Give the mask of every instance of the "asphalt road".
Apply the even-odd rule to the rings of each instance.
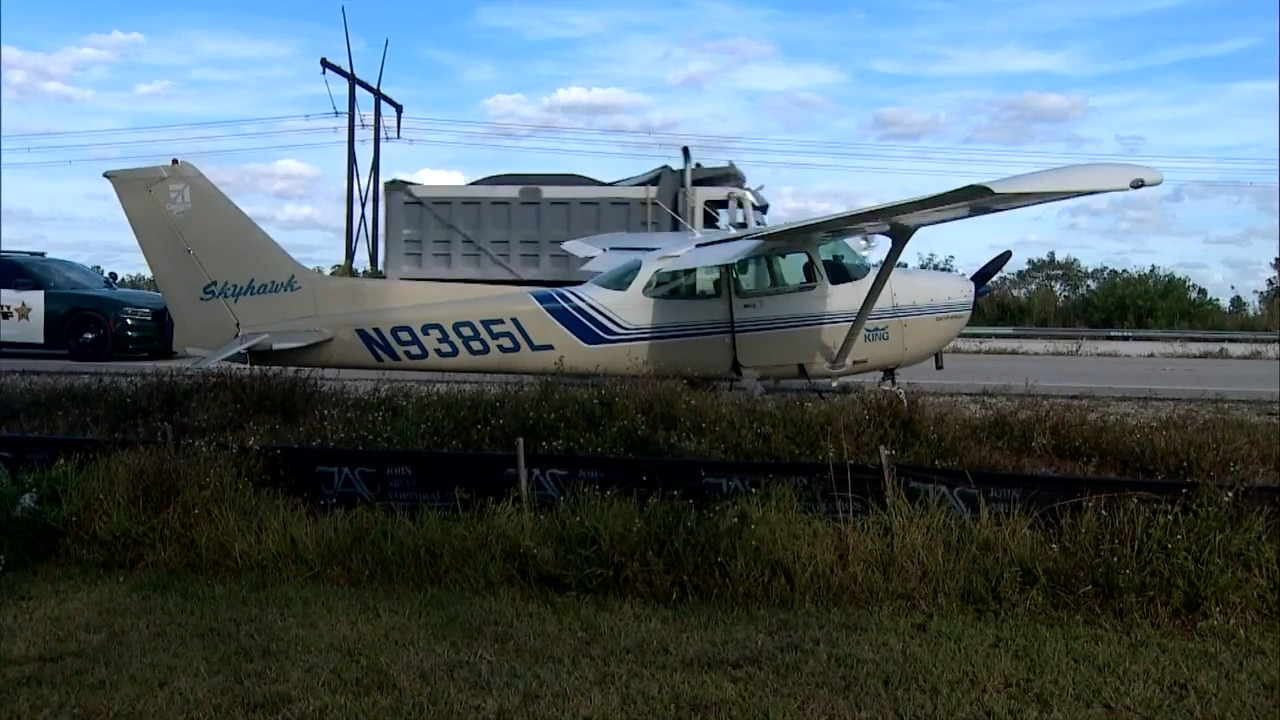
[[[931,361],[899,372],[899,383],[909,390],[964,394],[987,392],[1115,397],[1207,398],[1245,400],[1280,400],[1280,361],[1244,359],[1197,359],[1126,357],[959,354],[945,356],[945,370],[936,371]],[[180,369],[192,359],[161,361],[119,361],[101,364],[72,362],[63,358],[7,354],[0,357],[0,373],[19,371],[61,374],[111,373],[129,374]],[[528,376],[484,376],[456,374],[329,370],[320,374],[337,381],[420,381],[446,384],[529,380]],[[879,374],[861,377],[853,382],[876,383]],[[804,388],[803,384],[783,383],[783,388]]]

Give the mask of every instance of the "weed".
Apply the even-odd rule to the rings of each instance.
[[[57,466],[32,480],[47,492],[38,538],[48,559],[108,570],[203,574],[230,579],[316,579],[339,586],[367,585],[487,593],[504,592],[636,598],[663,603],[714,601],[741,607],[816,606],[1000,613],[1016,610],[1075,616],[1084,614],[1171,623],[1229,622],[1274,617],[1280,592],[1280,542],[1270,519],[1220,498],[1201,502],[1187,512],[1173,513],[1136,505],[1082,512],[1048,529],[1019,516],[960,517],[941,507],[910,506],[897,500],[867,516],[834,521],[807,514],[785,490],[706,507],[680,502],[642,502],[615,496],[580,494],[553,509],[531,513],[504,503],[455,518],[427,513],[411,516],[366,508],[327,514],[253,481],[262,471],[254,457],[192,447],[169,450],[135,448],[85,464]],[[20,538],[33,527],[8,520],[0,535]]]
[[[218,372],[198,376],[168,375],[68,382],[33,382],[20,378],[0,378],[0,432],[88,435],[252,444],[320,444],[366,448],[382,447],[507,452],[521,436],[530,452],[773,461],[844,461],[876,463],[879,446],[889,447],[903,464],[981,470],[1123,476],[1222,482],[1275,482],[1280,480],[1280,418],[1227,412],[1203,405],[1163,403],[1146,412],[1117,411],[1097,402],[1042,398],[912,396],[906,408],[892,395],[869,390],[817,399],[810,396],[752,396],[717,390],[695,390],[676,380],[614,381],[577,387],[548,380],[521,386],[467,388],[388,383],[362,389],[333,385],[302,373]]]

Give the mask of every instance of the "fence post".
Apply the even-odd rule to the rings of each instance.
[[[523,437],[518,437],[516,441],[516,455],[517,473],[519,485],[519,489],[522,503],[528,505],[528,486]]]
[[[886,505],[886,509],[893,506],[894,502],[898,499],[896,480],[896,474],[893,469],[892,452],[882,444],[879,448],[880,461],[883,475]]]

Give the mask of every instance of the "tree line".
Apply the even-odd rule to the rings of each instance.
[[[970,324],[984,326],[1054,327],[1181,330],[1230,330],[1245,331],[1280,330],[1280,255],[1269,262],[1270,274],[1263,287],[1249,292],[1250,298],[1235,289],[1225,303],[1189,278],[1153,264],[1145,269],[1119,269],[1104,265],[1089,267],[1073,256],[1058,257],[1052,250],[1046,256],[1030,259],[1022,270],[998,275],[990,284],[990,292],[979,300]],[[956,272],[953,255],[942,258],[932,254],[920,257],[918,267]]]
[[[1046,256],[1030,259],[1022,270],[999,275],[990,283],[990,292],[979,300],[970,324],[981,326],[1054,327],[1183,330],[1280,330],[1280,255],[1268,263],[1271,273],[1263,287],[1249,292],[1250,298],[1237,291],[1225,303],[1188,278],[1155,265],[1142,270],[1110,268],[1104,265],[1089,267],[1073,256],[1058,257],[1052,250]],[[958,272],[954,256],[940,257],[933,253],[920,256],[916,268]],[[153,277],[134,272],[120,277],[116,283],[122,287],[157,291]],[[341,265],[334,265],[327,272],[321,267],[312,268],[316,273],[341,275]],[[358,270],[358,275],[380,277],[383,273]],[[909,267],[908,263],[899,261],[897,267]],[[106,275],[101,267],[94,266],[95,270]]]

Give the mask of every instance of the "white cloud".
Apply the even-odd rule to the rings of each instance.
[[[152,82],[135,84],[132,91],[134,95],[144,96],[164,95],[173,85],[172,81],[166,80],[159,80]]]
[[[323,210],[313,204],[303,203],[285,203],[266,205],[252,206],[252,210],[246,208],[246,212],[264,225],[270,225],[285,231],[313,230],[341,236],[345,231],[344,207],[335,204],[327,210]],[[359,215],[357,211],[356,216],[357,222]]]
[[[947,77],[969,75],[985,76],[996,74],[1066,73],[1079,66],[1081,59],[1073,53],[1064,51],[1052,52],[1014,45],[1005,45],[1000,47],[960,49],[956,48],[938,49],[925,52],[931,60],[910,62],[888,58],[876,59],[868,63],[871,68],[884,74]]]
[[[615,87],[584,87],[576,86],[558,89],[534,102],[522,93],[493,95],[482,102],[482,108],[494,122],[545,127],[566,127],[585,126],[599,129],[616,130],[663,131],[673,129],[679,122],[678,116],[651,109],[655,104],[651,98],[643,94]]]
[[[940,113],[929,114],[919,109],[907,107],[886,107],[873,111],[870,128],[877,140],[920,140],[926,137],[943,134],[946,126],[944,118]]]
[[[287,158],[268,163],[253,163],[234,167],[216,166],[205,169],[206,175],[229,195],[256,193],[283,199],[297,199],[313,196],[317,191],[317,183],[323,175],[320,168],[299,160]]]
[[[1141,152],[1148,144],[1146,137],[1140,134],[1126,134],[1115,133],[1114,138],[1123,152],[1134,154]]]
[[[1000,145],[1023,145],[1054,140],[1062,140],[1078,145],[1083,138],[1073,132],[1057,130],[1054,126],[1061,126],[1082,118],[1089,112],[1089,101],[1081,95],[1068,95],[1057,93],[1028,91],[1019,95],[993,98],[984,103],[985,118],[972,128],[966,142]]]
[[[1101,234],[1131,239],[1135,236],[1155,234],[1176,235],[1195,232],[1189,228],[1180,226],[1171,212],[1165,195],[1159,192],[1139,192],[1107,195],[1064,204],[1056,213],[1061,217],[1069,218],[1065,228],[1072,231]]]
[[[1236,206],[1252,206],[1261,213],[1274,217],[1280,216],[1280,188],[1273,185],[1254,185],[1196,182],[1189,182],[1176,187],[1169,193],[1168,198],[1171,203],[1179,204],[1197,201],[1224,200]]]
[[[876,204],[883,201],[879,195],[859,190],[826,187],[814,188],[802,188],[791,186],[785,186],[771,192],[766,188],[763,193],[770,203],[768,215],[770,224],[776,224],[837,213]]]
[[[90,47],[96,48],[110,52],[117,53],[146,42],[146,37],[138,32],[130,32],[126,33],[114,28],[110,33],[92,33],[85,37],[85,44]]]
[[[1186,62],[1227,56],[1251,48],[1259,42],[1258,37],[1240,37],[1201,43],[1180,45],[1142,52],[1127,50],[1110,53],[1100,50],[1092,42],[1062,49],[1048,50],[1021,43],[1003,42],[1009,33],[1002,33],[989,26],[985,29],[971,25],[963,29],[971,44],[958,46],[940,23],[927,30],[916,32],[914,38],[901,38],[905,42],[922,49],[911,58],[877,57],[867,63],[870,68],[883,74],[931,78],[986,77],[1005,75],[1049,74],[1070,77],[1090,77],[1152,69]],[[1019,26],[1017,35],[1034,35]],[[985,43],[977,39],[987,35],[993,42]],[[1053,45],[1061,45],[1061,40],[1050,40]],[[1122,48],[1131,47],[1124,43],[1115,43]]]
[[[1209,234],[1204,240],[1205,244],[1240,247],[1251,247],[1256,243],[1265,242],[1274,250],[1280,242],[1280,225],[1273,224],[1271,225],[1257,225],[1243,228],[1234,232]]]
[[[120,60],[126,50],[145,42],[145,37],[137,32],[125,33],[115,30],[108,34],[95,33],[85,37],[82,45],[64,47],[51,53],[24,50],[10,45],[0,46],[0,86],[14,97],[26,99],[43,97],[57,100],[86,101],[95,95],[89,88],[71,84],[74,78],[92,69]]]
[[[7,226],[50,225],[66,226],[70,225],[83,226],[91,226],[102,221],[102,217],[78,214],[56,209],[50,210],[22,206],[8,205],[0,209],[0,223]]]
[[[399,173],[394,176],[415,183],[429,185],[462,185],[467,182],[466,177],[462,172],[451,170],[444,170],[424,168],[411,173]]]

